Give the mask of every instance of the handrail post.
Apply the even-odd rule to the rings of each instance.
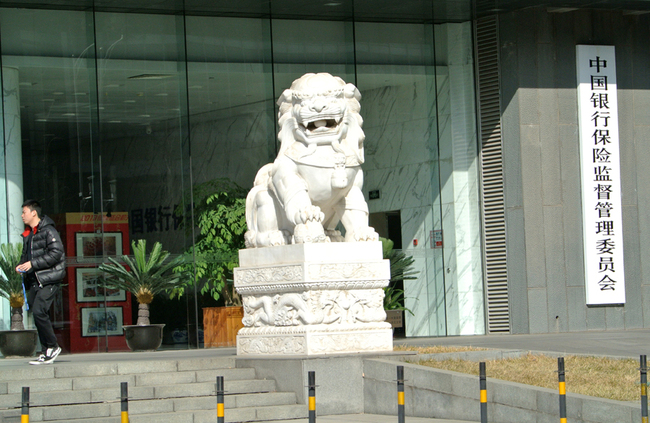
[[[309,423],[316,423],[316,411],[315,390],[316,387],[315,382],[315,371],[308,371],[308,384],[309,406]]]
[[[29,417],[30,395],[30,387],[22,387],[22,392],[21,415],[21,423],[29,423]]]
[[[559,403],[560,423],[566,423],[567,419],[566,414],[567,414],[566,405],[566,395],[565,374],[565,370],[564,357],[558,357],[558,370],[559,392]]]
[[[486,377],[486,366],[485,362],[479,362],[479,376],[480,398],[480,413],[481,423],[488,423],[487,402]]]
[[[404,386],[404,366],[397,366],[397,389],[398,411],[398,423],[405,423],[405,409]]]
[[[224,395],[224,376],[216,376],[216,385],[217,407],[217,423],[224,423],[225,421]]]

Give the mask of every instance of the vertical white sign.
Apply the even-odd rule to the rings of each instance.
[[[577,69],[579,128],[581,163],[585,276],[587,305],[625,304],[625,291],[621,189],[618,118],[615,51],[614,46],[577,45]]]

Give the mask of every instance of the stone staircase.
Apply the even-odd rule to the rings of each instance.
[[[0,374],[0,423],[19,422],[22,386],[30,386],[30,422],[63,422],[116,423],[121,421],[120,382],[128,382],[129,394],[129,415],[131,423],[150,423],[157,422],[192,423],[217,422],[215,386],[217,376],[224,376],[225,404],[225,422],[243,422],[266,421],[306,418],[308,414],[307,406],[296,404],[296,394],[292,392],[276,392],[275,380],[255,379],[255,370],[251,368],[235,368],[235,357],[226,357],[149,360],[127,360],[112,362],[75,362],[74,356],[61,356],[56,363],[49,365],[3,368]]]

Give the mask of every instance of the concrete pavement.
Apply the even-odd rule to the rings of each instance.
[[[421,346],[443,345],[450,346],[470,346],[501,350],[525,350],[566,354],[582,354],[637,358],[642,354],[650,354],[650,329],[639,329],[637,330],[563,333],[552,334],[468,336],[415,338],[395,339],[395,345],[405,344]],[[135,353],[127,352],[60,355],[56,362],[56,366],[69,366],[88,365],[93,363],[129,361],[129,362],[187,358],[195,358],[236,355],[236,348],[219,348],[213,349],[178,350],[163,350],[151,353]],[[350,415],[320,416],[316,419],[320,423],[390,423],[398,421],[396,416],[381,416],[368,414]],[[0,382],[2,378],[2,371],[6,369],[26,367],[29,359],[0,359]],[[468,423],[455,420],[434,419],[407,417],[406,421],[410,423]],[[308,419],[301,419],[276,422],[277,423],[307,423]]]
[[[397,345],[406,344],[420,346],[438,345],[453,346],[469,346],[505,350],[524,350],[573,354],[585,354],[603,356],[637,358],[643,354],[650,355],[650,329],[636,329],[624,331],[599,331],[541,334],[501,335],[467,336],[461,336],[430,338],[413,338],[397,339],[393,342]]]
[[[352,414],[350,415],[320,416],[317,417],[317,423],[393,423],[397,422],[397,416],[390,416],[371,414]],[[405,421],[409,423],[474,423],[471,422],[456,420],[434,419],[411,417],[406,416]],[[293,420],[274,421],[273,423],[308,423],[308,419],[295,419]]]

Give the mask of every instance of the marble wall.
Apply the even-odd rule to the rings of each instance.
[[[406,336],[433,336],[479,334],[485,333],[478,176],[477,140],[475,122],[474,82],[471,43],[471,26],[467,24],[442,25],[447,51],[445,66],[436,66],[434,70],[421,69],[419,74],[411,68],[412,82],[363,92],[362,107],[366,137],[365,192],[380,189],[380,199],[368,201],[371,212],[400,210],[402,222],[402,244],[406,252],[413,257],[419,274],[416,280],[405,281],[406,305],[415,315],[406,314]],[[444,248],[432,248],[432,231],[443,230]]]

